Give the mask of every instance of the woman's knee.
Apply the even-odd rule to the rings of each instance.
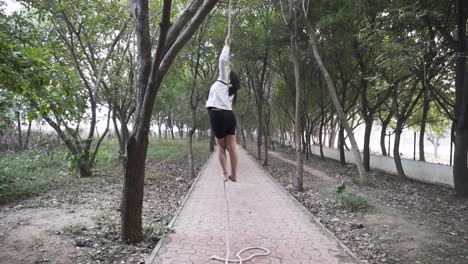
[[[236,144],[227,144],[227,146],[226,147],[229,152],[236,151]]]

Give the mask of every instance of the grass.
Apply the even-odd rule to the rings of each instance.
[[[9,203],[21,198],[39,194],[45,192],[55,186],[62,179],[75,177],[75,179],[79,177],[68,150],[65,146],[44,147],[38,147],[21,152],[4,154],[0,155],[0,204]],[[148,160],[156,161],[161,160],[179,161],[184,162],[187,158],[187,151],[186,140],[158,140],[151,137],[148,149]],[[99,174],[114,175],[120,175],[122,171],[122,167],[121,162],[118,158],[118,140],[114,137],[103,141],[97,155],[95,169]],[[193,147],[194,153],[207,152],[208,148],[207,142],[194,140]],[[85,178],[74,181],[76,186],[70,186],[70,191],[74,188],[79,189],[90,180]]]
[[[339,206],[346,208],[354,212],[355,211],[366,211],[369,206],[369,205],[366,199],[347,190],[346,185],[350,183],[346,181],[344,181],[340,183],[342,184],[334,185],[332,189],[332,190],[335,195],[336,195],[336,200]]]
[[[187,144],[186,140],[156,140],[154,139],[150,141],[148,149],[148,154],[147,156],[149,160],[171,160],[182,161],[187,159]],[[200,141],[194,140],[193,145],[193,153],[199,153],[208,149],[208,145],[206,141]]]
[[[68,160],[64,158],[67,154],[67,150],[61,147],[49,148],[43,148],[40,147],[19,153],[0,155],[0,204],[8,203],[18,198],[32,195],[46,191],[56,182],[59,177],[66,177],[68,169],[70,165]]]
[[[360,196],[355,194],[348,191],[344,191],[337,195],[339,205],[345,208],[347,208],[354,212],[355,211],[366,211],[369,206],[369,205],[366,199]]]

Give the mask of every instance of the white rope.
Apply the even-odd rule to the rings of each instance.
[[[228,18],[228,37],[231,37],[231,15],[232,5],[231,0],[229,0]]]
[[[266,256],[270,254],[270,252],[267,248],[261,247],[247,247],[237,252],[236,255],[237,259],[229,259],[230,255],[229,230],[230,223],[229,212],[229,206],[226,188],[226,185],[227,181],[224,181],[224,190],[226,205],[227,216],[226,219],[227,219],[226,224],[226,251],[227,253],[225,258],[224,258],[217,256],[212,256],[211,259],[216,260],[223,261],[227,264],[230,262],[243,264],[242,263],[245,261],[247,261],[259,256]],[[253,250],[256,249],[264,251],[264,253],[256,253],[251,255],[247,258],[243,259],[240,255],[244,252],[248,251],[249,250]]]
[[[220,257],[215,255],[210,258],[216,260],[223,261],[227,264],[230,262],[242,264],[244,261],[248,261],[256,257],[261,256],[266,256],[270,254],[270,250],[266,248],[262,247],[247,247],[237,252],[236,255],[237,259],[229,259],[230,255],[230,246],[229,239],[230,235],[229,228],[230,224],[229,209],[229,205],[227,193],[226,188],[227,181],[223,177],[224,187],[224,191],[226,206],[226,211],[227,215],[226,220],[226,251],[227,253],[225,258]],[[232,0],[229,0],[228,21],[228,37],[231,37],[231,20]],[[240,255],[245,252],[249,250],[253,250],[256,249],[261,250],[265,253],[256,253],[251,255],[247,258],[243,259]],[[225,143],[226,146],[226,140]]]

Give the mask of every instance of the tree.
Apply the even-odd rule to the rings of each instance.
[[[307,34],[312,47],[314,57],[327,84],[327,87],[333,103],[338,114],[341,123],[344,127],[349,138],[351,142],[353,156],[358,170],[360,181],[360,186],[367,185],[368,180],[366,172],[363,165],[361,156],[351,128],[348,123],[344,113],[343,109],[340,104],[339,100],[336,94],[336,90],[334,86],[333,82],[328,72],[323,63],[319,53],[312,28],[308,20],[306,14],[307,10],[302,10],[305,18],[304,20],[305,22]]]
[[[124,157],[126,153],[126,147],[130,133],[128,126],[128,124],[135,110],[135,85],[136,55],[134,51],[133,34],[128,34],[127,41],[122,45],[118,45],[116,55],[111,58],[110,63],[111,64],[109,73],[110,77],[109,84],[104,86],[103,95],[105,97],[105,101],[110,102],[109,107],[111,107],[114,128],[119,144],[119,156]]]
[[[290,38],[290,46],[291,58],[293,66],[294,71],[295,89],[296,93],[295,100],[295,139],[296,161],[297,171],[296,176],[293,180],[293,183],[296,187],[297,191],[303,192],[303,169],[302,142],[302,122],[301,115],[302,103],[301,99],[302,95],[302,88],[300,70],[298,52],[297,34],[298,30],[297,23],[297,17],[298,13],[293,0],[289,0],[289,8],[287,25]]]
[[[441,126],[430,125],[428,130],[427,137],[428,141],[433,145],[434,149],[434,154],[437,159],[438,156],[438,149],[440,145],[440,139],[446,138],[445,137],[446,133],[448,132],[443,129],[447,126],[443,126],[446,124],[444,124]]]
[[[31,24],[39,25],[45,33],[38,37],[42,45],[35,48],[43,47],[47,49],[47,61],[52,62],[52,66],[61,67],[56,73],[63,75],[54,93],[43,91],[45,96],[51,100],[53,105],[59,105],[63,108],[67,102],[66,108],[74,109],[77,113],[65,112],[58,107],[47,109],[48,105],[43,105],[35,98],[33,93],[29,93],[29,99],[33,106],[39,109],[43,119],[53,128],[64,142],[72,154],[82,177],[88,177],[92,175],[92,170],[98,149],[108,130],[104,131],[93,147],[93,142],[96,131],[97,116],[96,112],[99,103],[109,104],[109,102],[98,102],[101,87],[106,85],[106,67],[115,47],[125,33],[128,24],[125,19],[123,6],[117,2],[110,4],[105,1],[78,1],[74,0],[64,1],[46,0],[48,1],[24,1],[29,7],[31,13],[35,16],[35,21]],[[85,100],[69,101],[63,99],[69,94],[71,89],[67,87],[72,81],[74,86],[79,84],[67,74],[69,65],[73,65],[73,69],[81,82],[81,95],[86,95]],[[46,91],[52,82],[56,80],[41,76],[36,86],[41,86]],[[89,122],[90,127],[85,139],[82,139],[80,124],[84,121]],[[86,121],[83,112],[89,102],[90,118]],[[75,8],[82,10],[80,16],[76,15]],[[31,40],[28,44],[34,43]]]
[[[157,47],[154,56],[151,56],[151,41],[149,21],[149,11],[148,0],[130,0],[130,9],[136,25],[139,71],[137,80],[137,96],[134,128],[127,144],[128,157],[126,163],[121,211],[122,225],[121,236],[123,240],[132,243],[136,243],[142,240],[143,236],[142,227],[142,208],[146,157],[148,145],[148,137],[154,101],[166,74],[177,55],[195,32],[208,14],[216,6],[217,0],[193,0],[182,13],[175,23],[171,25],[171,14],[172,0],[164,0],[161,11],[162,13]]]
[[[439,10],[446,10],[447,6],[439,5],[429,8],[426,2],[419,2],[423,5],[421,12],[426,19],[426,23],[437,29],[447,46],[455,52],[455,98],[454,116],[453,125],[455,129],[455,147],[453,171],[455,190],[458,195],[468,197],[468,108],[468,85],[466,69],[468,49],[467,38],[468,3],[463,0],[449,2],[449,13],[440,12]],[[452,8],[456,11],[456,15],[455,19],[450,17]],[[457,30],[449,31],[451,26],[455,26]],[[446,18],[442,17],[440,13],[446,15]],[[447,23],[454,23],[450,25]]]

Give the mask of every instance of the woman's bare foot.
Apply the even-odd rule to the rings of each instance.
[[[230,180],[233,182],[236,182],[237,181],[237,177],[232,175],[229,175],[228,178]]]
[[[229,177],[228,178],[228,173],[226,172],[224,172],[220,175],[221,177],[224,181],[228,181]]]

